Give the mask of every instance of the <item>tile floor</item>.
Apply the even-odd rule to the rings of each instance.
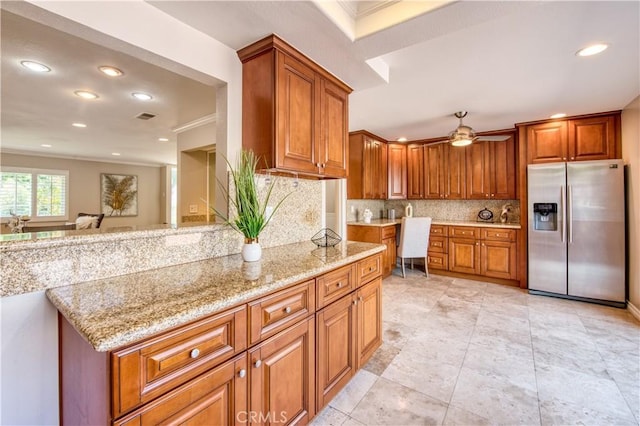
[[[417,270],[410,272],[404,280],[396,272],[383,282],[383,319],[384,343],[371,360],[314,420],[313,425],[410,425],[435,424],[482,425],[486,424],[523,425],[579,424],[604,425],[638,425],[640,420],[640,323],[625,310],[580,302],[530,295],[526,291],[501,285],[433,275],[429,279]]]

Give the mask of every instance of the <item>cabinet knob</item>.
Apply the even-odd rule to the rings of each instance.
[[[284,312],[288,314],[291,313],[291,308],[292,307],[288,306],[284,309]]]
[[[197,347],[190,352],[190,357],[194,359],[198,357],[200,353],[199,349]]]
[[[566,160],[566,157],[563,157],[562,160]]]
[[[374,270],[374,267],[369,267],[368,271],[371,272]]]
[[[574,160],[575,158],[576,157],[571,157],[571,160]]]
[[[495,195],[496,194],[491,194],[491,197],[494,197]]]
[[[352,302],[354,306],[357,305],[357,301],[358,303],[357,298],[356,300],[352,300],[354,301]]]
[[[484,247],[485,245],[483,242],[482,246]]]
[[[477,242],[474,244],[477,246],[480,244]]]
[[[261,360],[260,361],[259,359],[255,361],[253,365],[254,365],[255,368],[259,368],[260,367],[262,363]]]
[[[341,283],[343,282],[338,282],[337,285],[338,288],[341,288],[343,284]]]
[[[241,369],[238,373],[238,375],[241,379],[242,378],[246,377],[246,371],[245,369]]]
[[[363,301],[363,297],[361,296],[359,296],[358,299],[358,301],[362,302]]]

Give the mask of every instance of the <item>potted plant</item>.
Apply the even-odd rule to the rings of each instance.
[[[261,257],[261,247],[259,241],[259,236],[288,195],[277,203],[268,217],[266,215],[266,209],[269,204],[273,188],[273,183],[269,187],[265,195],[261,198],[258,193],[255,170],[259,160],[251,150],[241,150],[235,170],[225,158],[230,171],[235,192],[232,196],[226,186],[218,182],[224,195],[229,200],[230,206],[234,207],[237,215],[233,218],[227,217],[214,209],[215,214],[220,217],[230,226],[244,236],[244,243],[242,251],[243,259],[247,262],[258,261]]]

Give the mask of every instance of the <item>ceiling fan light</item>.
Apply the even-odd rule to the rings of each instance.
[[[471,145],[473,141],[472,139],[464,138],[456,138],[452,140],[450,140],[451,145],[457,147],[461,147]]]

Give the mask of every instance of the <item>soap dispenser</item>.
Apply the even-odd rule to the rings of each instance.
[[[412,217],[413,215],[413,208],[411,204],[409,203],[408,203],[405,208],[405,217]]]

